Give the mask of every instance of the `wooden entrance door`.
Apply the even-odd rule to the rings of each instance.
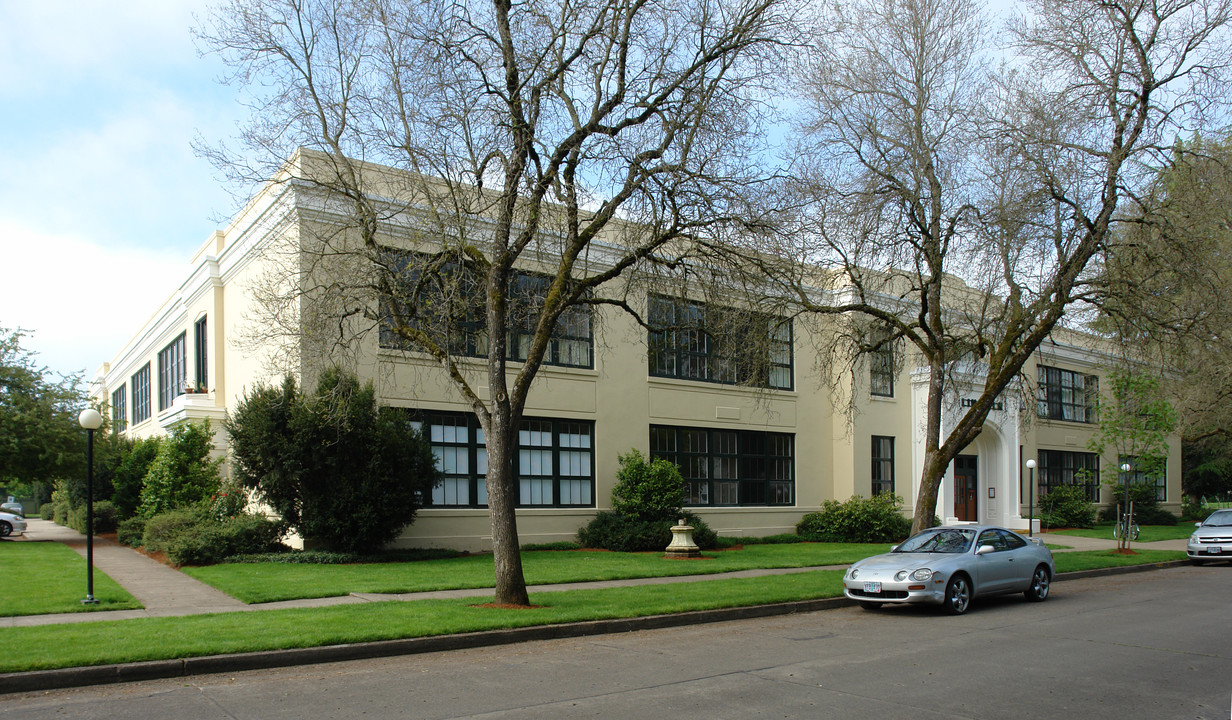
[[[954,465],[954,515],[960,521],[976,521],[978,517],[977,510],[978,485],[977,470],[977,456],[971,455],[960,455],[955,458]]]

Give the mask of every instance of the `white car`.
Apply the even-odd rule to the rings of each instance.
[[[1189,539],[1187,545],[1187,554],[1193,564],[1200,565],[1207,560],[1232,560],[1232,509],[1221,509],[1213,513],[1200,523],[1194,523],[1197,527]]]
[[[0,511],[0,537],[6,537],[15,534],[24,534],[27,524],[24,518],[16,514],[8,512]]]

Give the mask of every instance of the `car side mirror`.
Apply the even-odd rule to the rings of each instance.
[[[990,545],[982,545],[977,548],[976,555],[982,555],[995,552],[994,546]]]
[[[1200,527],[1204,524],[1200,521],[1194,523],[1195,527]]]

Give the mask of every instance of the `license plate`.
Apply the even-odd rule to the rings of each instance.
[[[1222,554],[1222,548],[1218,546],[1208,548],[1208,554]]]
[[[864,582],[864,591],[867,593],[873,593],[880,594],[882,591],[882,582]]]

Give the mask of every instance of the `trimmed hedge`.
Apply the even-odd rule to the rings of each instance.
[[[805,539],[820,542],[876,543],[901,541],[910,534],[911,521],[901,514],[902,498],[890,493],[884,493],[868,498],[856,495],[842,503],[835,500],[824,501],[821,511],[806,514],[797,525],[797,534]]]
[[[583,547],[603,549],[622,552],[663,551],[672,541],[671,527],[676,524],[676,520],[647,520],[623,515],[610,511],[600,511],[592,521],[578,531],[578,541]],[[693,539],[700,549],[715,549],[718,545],[717,534],[699,517],[687,510],[680,513],[689,525],[694,526]]]
[[[173,511],[156,515],[147,522],[142,542],[148,551],[165,553],[169,561],[176,565],[205,565],[217,563],[232,555],[263,553],[280,546],[279,541],[285,530],[283,525],[261,516],[242,515],[219,522],[204,511],[199,509]]]
[[[1039,501],[1041,528],[1090,528],[1094,527],[1096,513],[1087,496],[1086,488],[1079,485],[1058,485],[1051,488]]]

